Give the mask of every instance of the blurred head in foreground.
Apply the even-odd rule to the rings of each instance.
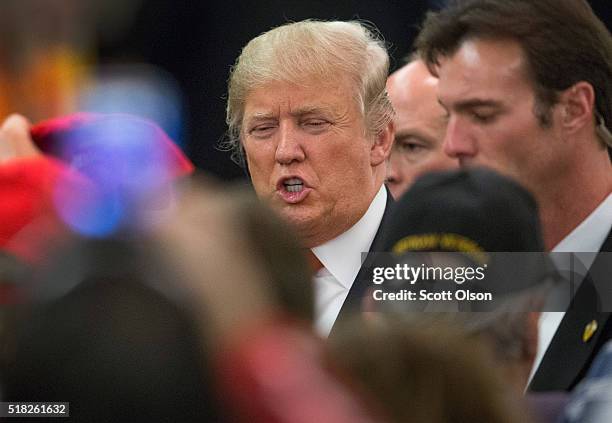
[[[357,321],[343,327],[336,337],[330,339],[328,349],[330,360],[355,379],[356,388],[360,389],[385,404],[392,420],[398,422],[432,423],[455,422],[528,422],[522,414],[518,399],[501,378],[489,356],[478,342],[469,341],[455,328],[441,322],[430,322],[424,325],[416,321],[411,324],[390,318],[384,318],[365,322]]]
[[[243,193],[193,189],[184,197],[171,221],[160,231],[159,238],[81,242],[56,257],[41,273],[40,280],[32,285],[32,296],[37,302],[20,324],[16,350],[9,360],[6,376],[6,399],[18,400],[71,401],[71,416],[86,421],[211,421],[217,410],[216,387],[210,364],[212,356],[215,360],[223,339],[230,338],[244,325],[251,324],[261,316],[253,308],[261,307],[299,321],[308,321],[312,315],[310,279],[306,264],[293,240],[285,235],[275,220],[256,199]]]
[[[428,320],[454,322],[466,336],[478,336],[486,341],[506,372],[506,379],[520,391],[525,387],[537,350],[538,316],[555,275],[552,265],[541,252],[544,248],[540,233],[537,206],[531,195],[515,181],[483,168],[475,168],[429,174],[419,178],[397,204],[386,234],[385,250],[393,263],[417,268],[425,266],[433,276],[421,277],[414,281],[395,279],[373,288],[380,288],[389,293],[426,290],[430,292],[450,291],[454,292],[491,293],[491,301],[464,301],[454,295],[454,301],[437,300],[421,301],[373,301],[373,294],[365,298],[365,310],[402,315],[406,319],[425,324]],[[479,272],[480,268],[483,277],[465,278],[468,270]],[[453,276],[446,278],[446,271]]]
[[[40,302],[30,307],[19,322],[16,348],[4,375],[6,384],[5,399],[11,401],[53,401],[70,402],[70,416],[77,421],[101,422],[124,421],[213,421],[217,404],[212,394],[207,355],[206,340],[200,333],[189,313],[169,295],[172,273],[167,279],[154,269],[155,263],[134,244],[111,240],[80,243],[57,256],[54,265],[48,269],[36,294]]]
[[[195,179],[191,185],[183,192],[179,206],[173,215],[160,229],[161,245],[164,253],[172,263],[184,269],[194,287],[201,287],[200,281],[191,278],[198,277],[217,282],[219,286],[225,286],[224,292],[216,290],[215,294],[226,294],[236,302],[255,302],[255,296],[260,297],[255,291],[260,290],[265,292],[265,297],[273,299],[273,307],[280,307],[280,312],[307,322],[313,319],[313,296],[310,270],[300,248],[297,238],[274,213],[259,201],[250,191],[236,187],[227,189],[202,179]]]

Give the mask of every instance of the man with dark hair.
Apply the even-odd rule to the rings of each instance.
[[[449,120],[444,145],[445,153],[459,160],[461,166],[484,165],[514,177],[532,191],[539,204],[545,246],[549,251],[572,252],[612,251],[612,171],[609,153],[612,143],[612,136],[606,125],[612,123],[612,37],[584,0],[469,0],[453,2],[439,13],[430,13],[416,42],[418,50],[430,69],[439,77],[439,101],[448,112]],[[589,284],[582,283],[567,313],[544,313],[540,324],[541,330],[536,368],[530,387],[534,390],[571,389],[584,374],[597,350],[612,334],[609,313],[598,312],[595,294],[588,292]],[[584,267],[594,269],[606,265],[601,258],[591,258],[582,262]]]

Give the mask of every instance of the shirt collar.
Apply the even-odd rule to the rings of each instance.
[[[606,198],[592,213],[558,244],[553,248],[552,252],[598,252],[603,244],[612,226],[612,192]]]
[[[365,214],[348,230],[337,237],[321,245],[310,249],[313,253],[331,274],[347,289],[351,287],[361,267],[361,252],[368,252],[381,222],[385,210],[387,199],[387,193],[384,185],[382,185]]]

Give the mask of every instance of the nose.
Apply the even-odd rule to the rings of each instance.
[[[443,145],[443,150],[446,155],[450,157],[462,160],[475,157],[477,155],[478,151],[476,140],[474,133],[468,122],[465,122],[461,117],[453,116],[449,119]]]
[[[275,154],[275,159],[278,163],[287,165],[293,162],[302,162],[305,158],[305,154],[300,141],[298,133],[291,123],[282,123],[279,129],[279,138]]]

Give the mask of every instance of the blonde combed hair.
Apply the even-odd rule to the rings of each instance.
[[[353,95],[362,113],[367,131],[372,135],[380,133],[392,119],[394,112],[385,90],[389,67],[389,58],[382,38],[373,26],[357,21],[324,21],[306,20],[280,26],[262,34],[252,40],[245,46],[232,69],[229,77],[226,122],[228,126],[228,137],[221,146],[232,152],[232,158],[239,164],[244,164],[244,155],[240,141],[245,102],[250,91],[269,82],[285,82],[300,85],[312,79],[328,82],[347,77],[351,87],[355,87]]]

